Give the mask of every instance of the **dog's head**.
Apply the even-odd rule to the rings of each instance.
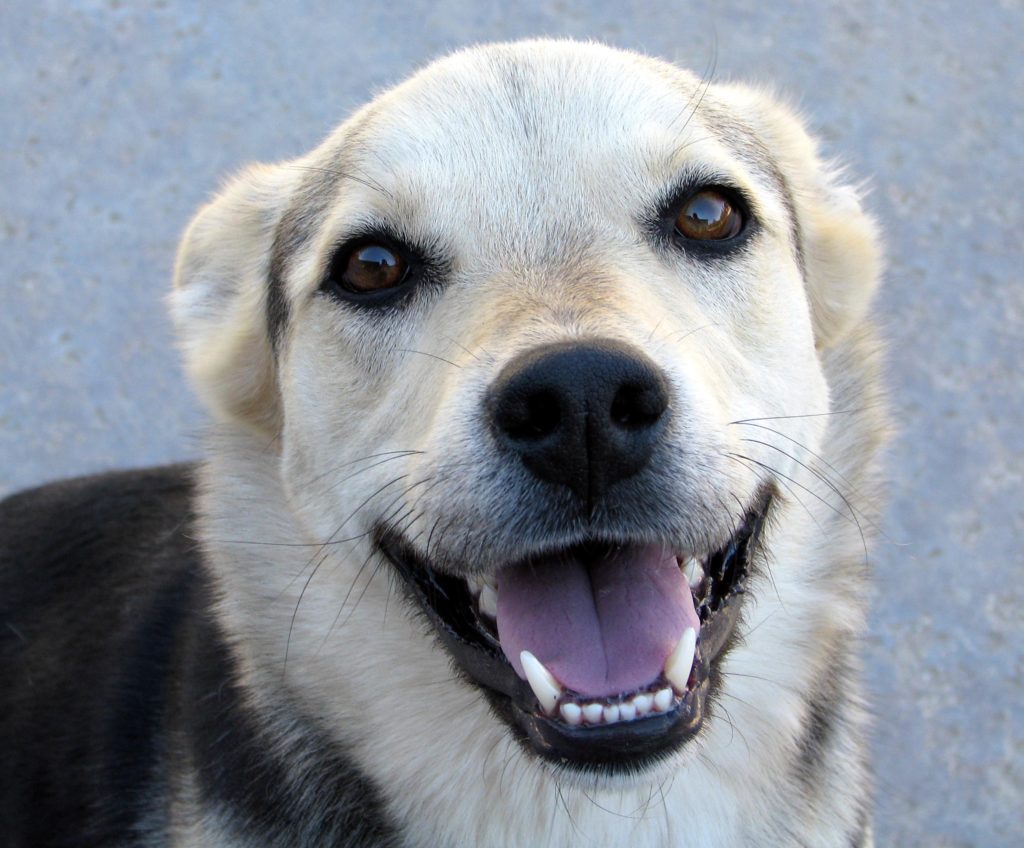
[[[287,503],[308,543],[347,546],[339,564],[317,579],[319,597],[341,610],[359,575],[384,564],[463,678],[444,685],[477,687],[526,748],[569,768],[634,770],[680,750],[712,717],[727,652],[758,651],[753,639],[737,647],[737,623],[758,594],[772,593],[768,568],[783,588],[798,576],[780,554],[799,534],[773,541],[774,520],[800,500],[801,467],[821,452],[832,390],[821,362],[861,322],[876,283],[879,262],[872,227],[851,189],[838,183],[793,115],[761,92],[737,86],[713,86],[668,64],[594,45],[537,42],[471,49],[437,62],[357,113],[310,155],[275,167],[252,167],[200,212],[183,241],[173,303],[190,373],[217,415],[262,436],[279,465]],[[767,425],[785,418],[785,442],[765,436]],[[320,634],[326,639],[339,620],[327,614]]]

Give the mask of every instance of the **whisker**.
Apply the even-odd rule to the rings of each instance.
[[[347,539],[321,542],[276,542],[233,539],[212,539],[219,544],[231,544],[257,546],[293,548],[308,548],[313,547],[320,548],[356,540],[368,534],[363,533],[356,536],[345,538]]]
[[[866,501],[867,499],[849,479],[823,457],[811,450],[795,439],[773,428],[758,424],[747,424],[751,426],[773,433],[789,441],[829,468],[849,489],[852,494]],[[839,490],[837,485],[823,471],[805,465],[805,467],[832,489],[845,501],[852,512],[854,508]],[[894,543],[886,531],[868,514],[863,510],[857,510],[858,515],[866,522],[868,526],[889,542]],[[765,444],[789,456],[777,446],[751,439],[743,439],[756,443]],[[795,457],[789,457],[802,465]]]
[[[825,417],[836,415],[848,415],[868,411],[873,407],[864,407],[855,409],[841,410],[837,410],[825,412],[805,414],[773,416],[743,419],[726,422],[727,425],[742,424],[747,424],[755,422],[782,420],[791,420],[808,418]]]
[[[770,566],[768,562],[768,557],[764,555],[765,570],[774,592],[779,603],[785,609],[784,605]],[[739,525],[744,519],[746,511],[739,497],[733,491],[729,490],[729,494],[737,504],[738,512],[734,524]],[[729,512],[720,496],[715,496],[722,508],[723,512]]]
[[[311,582],[319,569],[327,559],[327,553],[324,553],[310,573],[306,580],[300,593],[291,617],[287,638],[282,671],[282,677],[286,677],[287,667],[290,651],[290,644],[297,615],[303,598]]]
[[[411,455],[423,454],[425,451],[412,449],[400,449],[402,450],[385,451],[369,455],[345,462],[331,468],[306,481],[304,485],[308,486],[312,485],[342,469],[358,463],[382,457],[387,457],[400,458]],[[369,467],[376,467],[376,464]]]
[[[306,481],[305,486],[309,486],[317,482],[343,468],[372,459],[382,457],[386,458],[367,467],[359,470],[332,485],[326,491],[331,491],[342,483],[389,461],[412,455],[425,454],[423,450],[399,450],[376,453],[345,462]],[[287,548],[318,548],[328,545],[342,544],[363,537],[365,533],[344,539],[308,542],[274,542],[263,540],[215,538],[211,540],[221,544],[230,544]],[[308,507],[312,502],[303,504],[303,508]]]
[[[724,714],[731,729],[730,744],[734,735],[738,735],[749,753],[750,747],[749,742],[743,733],[736,725],[727,708],[719,701],[717,707]],[[727,693],[723,690],[722,694],[727,694],[738,701],[740,700],[730,693]]]
[[[449,364],[456,368],[461,370],[462,367],[454,362],[438,355],[413,349],[399,349],[399,352],[418,354],[427,357]]]
[[[299,164],[295,163],[288,163],[285,167],[292,169],[323,173],[354,181],[382,194],[389,199],[393,199],[393,194],[389,191],[377,181],[367,176],[359,177],[350,172],[330,168]]]
[[[611,809],[599,803],[587,792],[585,788],[580,787],[580,792],[587,800],[591,805],[605,813],[616,817],[631,820],[642,819],[646,813],[638,817],[636,813],[639,809],[643,808],[643,804],[631,813],[622,813]],[[652,789],[652,797],[653,795],[653,787]]]
[[[825,531],[823,526],[809,508],[786,481],[796,482],[786,476],[763,464],[742,455],[727,453],[724,455],[736,461],[750,463],[766,468],[784,479],[779,481],[794,499],[805,511],[824,536]],[[753,470],[748,463],[744,466]]]
[[[792,483],[815,498],[839,517],[852,524],[856,522],[820,495],[790,476],[784,474],[780,471],[772,466],[748,456],[741,454],[736,454],[729,452],[726,455],[752,463],[765,470]]]
[[[586,834],[579,828],[574,818],[564,797],[560,783],[555,780],[554,785],[556,789],[558,797],[575,832],[584,838],[586,838]]]
[[[772,610],[755,626],[744,632],[742,638],[745,639],[754,633],[770,620],[778,610]]]
[[[337,544],[342,544],[360,539],[372,532],[368,530],[354,536],[339,540],[334,538],[349,521],[364,508],[375,497],[387,488],[400,480],[404,479],[409,475],[400,475],[379,488],[360,503],[332,532],[328,538],[318,546],[322,550]],[[284,588],[281,594],[288,590],[291,586],[313,562],[321,551],[316,551],[308,562],[300,569],[292,580]]]
[[[744,441],[757,443],[773,449],[796,462],[816,476],[840,498],[850,512],[850,516],[857,527],[865,554],[865,564],[867,561],[867,542],[861,521],[862,517],[872,529],[879,530],[870,518],[854,508],[850,500],[825,476],[775,445],[757,440],[744,439]]]
[[[689,98],[685,107],[672,121],[673,125],[689,108],[689,114],[679,131],[680,136],[684,132],[702,104],[716,75],[719,55],[717,37],[713,44],[713,50],[710,62],[710,73],[706,70],[702,89],[699,85]],[[690,105],[697,91],[701,92],[695,105],[690,110]]]
[[[409,454],[389,456],[374,463],[366,467],[353,472],[332,483],[325,489],[325,493],[332,492],[344,483],[356,477],[382,465],[388,462],[403,458]],[[306,508],[312,505],[313,501],[311,500],[302,506]],[[423,453],[421,450],[415,453]]]
[[[859,519],[863,518],[873,529],[878,529],[868,516],[855,509],[849,499],[824,475],[817,470],[791,455],[777,446],[760,440],[743,438],[743,441],[768,447],[782,454],[813,474],[834,492],[845,504],[851,515],[860,527]]]
[[[321,553],[325,553],[328,548],[334,545],[338,545],[356,541],[369,535],[370,531],[364,532],[347,538],[335,540],[330,540],[320,543],[310,543],[310,545],[319,548],[305,564],[295,573],[291,579],[274,598],[275,602],[281,599],[302,576],[308,567],[315,561],[317,556]]]
[[[411,524],[405,520],[416,514],[415,510],[416,504],[410,505],[401,516],[395,519],[395,515],[401,510],[406,496],[416,487],[434,479],[431,475],[411,484],[390,501],[384,511],[385,515],[379,522],[386,525],[394,522],[407,528]],[[317,652],[322,651],[336,627],[356,585],[367,564],[377,551],[371,550],[354,577],[334,619]],[[380,559],[354,602],[341,626],[345,626],[355,611],[376,576],[385,563],[384,558]],[[422,535],[422,531],[409,541],[414,541]],[[385,607],[385,618],[387,611],[387,601]]]
[[[388,570],[388,590],[385,599],[384,609],[382,619],[382,629],[386,629],[390,603],[393,594],[396,587],[396,582],[397,576],[393,570]]]
[[[326,552],[310,573],[304,584],[296,603],[291,619],[288,632],[283,667],[283,674],[285,674],[290,650],[290,644],[294,629],[295,623],[301,603],[311,583],[317,572],[327,558]],[[391,485],[407,477],[407,475],[402,475],[387,482],[366,498],[336,529],[329,538],[328,542],[362,509],[374,498]],[[311,564],[316,558],[316,553],[302,570]],[[326,542],[322,548],[326,547]]]
[[[656,335],[657,331],[664,322],[665,318],[661,318],[657,323],[650,333],[647,339],[647,343],[651,343]]]
[[[682,336],[677,340],[680,344],[693,335],[702,330],[708,329],[720,325],[716,322],[712,322],[687,330],[679,330],[668,334],[655,342],[654,343],[662,347],[676,336]]]
[[[454,344],[475,360],[479,362],[481,359],[470,350],[451,336],[445,336],[444,338],[448,341]],[[493,361],[493,356],[481,347],[480,352]]]
[[[728,677],[739,677],[757,680],[772,685],[776,686],[786,692],[793,693],[793,689],[777,680],[757,675],[738,672],[730,670],[724,675]]]
[[[741,424],[770,432],[775,434],[787,440],[803,450],[811,456],[821,462],[837,475],[841,481],[848,485],[855,494],[858,494],[853,483],[849,480],[836,468],[823,457],[792,437],[776,429],[758,423],[744,422],[734,422],[734,423]]]
[[[743,455],[730,453],[726,455],[751,462],[768,471],[791,482],[815,498],[842,519],[857,527],[863,546],[865,567],[868,563],[868,553],[866,537],[860,524],[855,515],[851,518],[823,498],[817,493],[793,478],[783,474],[775,468],[750,457]]]
[[[372,547],[357,570],[339,607],[338,611],[322,641],[317,651],[318,654],[325,647],[343,612],[363,572],[374,556],[378,552]],[[379,565],[379,562],[363,590],[363,594],[368,587]]]

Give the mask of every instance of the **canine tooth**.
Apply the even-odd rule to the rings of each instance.
[[[561,687],[557,681],[540,661],[528,650],[523,650],[519,656],[528,682],[541,705],[542,709],[549,715],[554,713],[559,699],[562,693]]]
[[[620,716],[620,710],[619,706],[615,704],[603,707],[603,718],[606,723],[613,723],[618,721]]]
[[[624,702],[619,705],[619,718],[623,721],[629,721],[635,719],[637,714],[636,705],[631,701]]]
[[[686,629],[677,645],[666,661],[664,672],[667,679],[679,694],[685,694],[693,663],[697,637],[696,630],[692,627]]]
[[[465,578],[466,582],[471,595],[475,598],[479,595],[483,586],[483,578],[478,575],[471,575]]]
[[[687,580],[691,590],[696,589],[700,584],[704,577],[704,570],[699,561],[694,557],[689,557],[683,566],[683,572]]]
[[[637,716],[643,716],[650,712],[653,702],[653,697],[649,694],[643,693],[636,695],[633,699],[633,704],[636,709]]]
[[[582,720],[582,709],[575,703],[568,702],[561,705],[560,712],[566,723],[570,725],[579,725]]]
[[[600,724],[603,716],[604,709],[602,705],[598,703],[591,703],[585,705],[582,709],[584,719],[590,724]]]
[[[489,583],[484,583],[483,587],[480,593],[478,601],[480,611],[493,619],[497,618],[497,593],[494,587]]]
[[[658,712],[665,712],[670,708],[673,698],[673,693],[671,689],[667,687],[660,690],[655,694],[653,702],[654,710]]]

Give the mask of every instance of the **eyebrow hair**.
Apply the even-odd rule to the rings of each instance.
[[[390,196],[386,188],[370,178],[357,176],[353,163],[353,153],[361,148],[357,131],[347,135],[336,148],[336,155],[329,157],[330,166],[293,164],[282,166],[298,169],[306,172],[275,229],[268,268],[266,303],[266,323],[273,350],[277,352],[289,318],[290,310],[286,294],[285,280],[293,255],[307,245],[325,218],[328,207],[346,181],[355,182]]]
[[[766,180],[777,191],[789,218],[789,228],[796,261],[802,277],[806,278],[806,268],[802,233],[793,193],[788,181],[766,144],[749,125],[740,118],[725,111],[712,102],[704,99],[699,105],[699,110],[711,119],[703,122],[705,129],[714,135],[715,139],[736,156],[746,167]]]
[[[276,226],[267,275],[266,324],[273,352],[277,353],[290,316],[290,309],[286,294],[285,280],[292,256],[307,245],[326,215],[327,209],[346,180],[361,184],[390,197],[390,191],[368,176],[357,176],[354,162],[365,150],[365,136],[378,111],[378,104],[371,103],[364,108],[354,122],[350,119],[347,129],[327,150],[326,165],[312,165],[290,163],[283,166],[305,171],[306,175],[295,191],[289,205]]]

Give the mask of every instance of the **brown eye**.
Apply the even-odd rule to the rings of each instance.
[[[406,262],[392,250],[379,244],[368,244],[356,248],[348,255],[341,278],[342,285],[349,290],[355,292],[373,292],[392,288],[400,284],[406,276],[407,266]]]
[[[720,192],[713,189],[705,189],[691,196],[684,204],[675,221],[675,228],[682,236],[688,239],[705,241],[731,239],[741,232],[744,223],[742,213]]]

